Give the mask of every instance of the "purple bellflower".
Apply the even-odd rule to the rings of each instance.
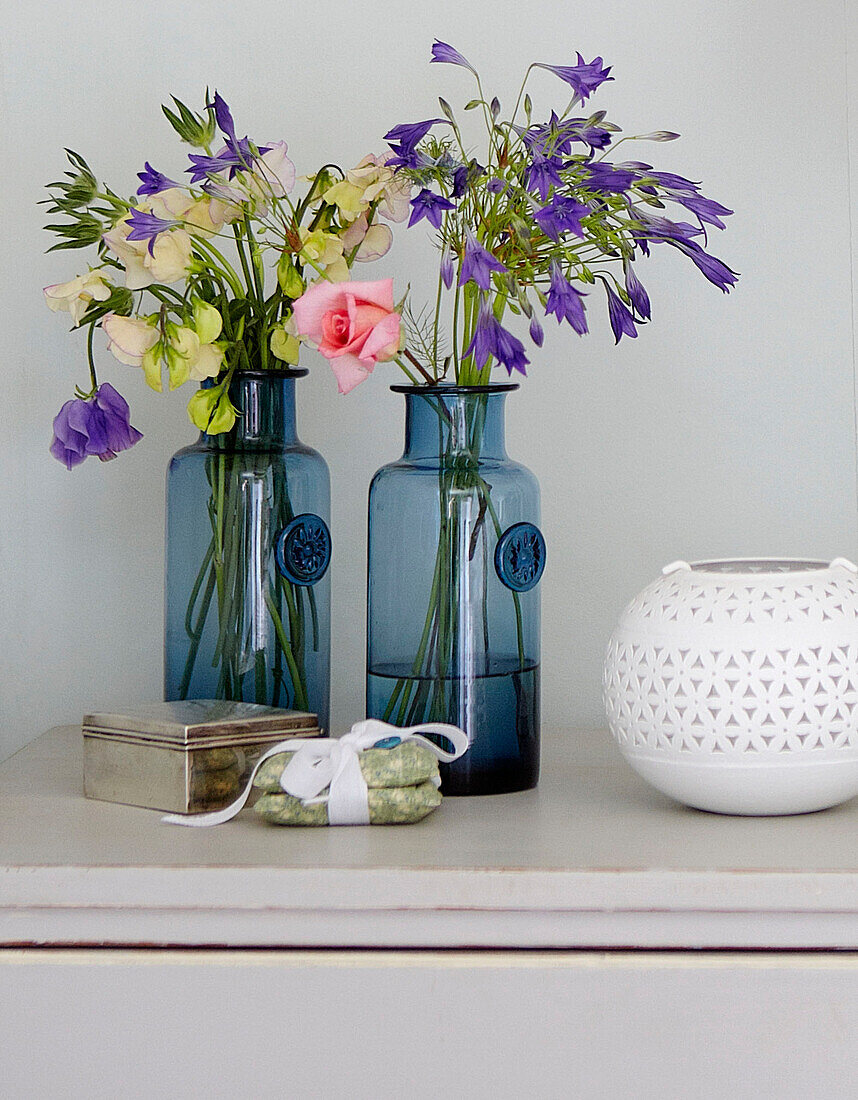
[[[408,224],[409,228],[425,217],[436,229],[440,229],[443,210],[455,209],[455,204],[442,196],[436,195],[424,187],[410,202],[412,212]]]
[[[416,148],[433,126],[447,120],[436,118],[410,124],[400,124],[391,129],[384,137],[395,155],[387,160],[387,165],[395,167],[417,168],[421,166],[422,158]]]
[[[444,123],[445,119],[435,118],[411,124],[400,124],[394,127],[384,135],[384,140],[388,142],[393,149],[395,143],[402,149],[413,150],[435,124]]]
[[[556,66],[545,64],[537,64],[533,66],[545,69],[553,73],[570,86],[582,100],[586,100],[601,84],[614,78],[609,76],[610,68],[603,68],[603,58],[597,57],[590,63],[585,62],[579,51],[577,64],[573,66]]]
[[[102,462],[115,458],[118,452],[129,448],[142,438],[142,434],[129,424],[130,411],[128,404],[109,383],[103,383],[91,399],[75,398],[65,403],[53,421],[54,436],[50,447],[50,453],[70,470],[90,456],[97,456]]]
[[[491,278],[492,272],[505,272],[509,269],[481,245],[471,233],[467,231],[464,255],[459,280],[459,286],[472,281],[482,290],[488,290],[491,284]]]
[[[725,293],[729,293],[730,289],[737,281],[738,275],[720,260],[704,251],[696,242],[689,240],[671,240],[667,242],[677,248],[691,259],[708,280],[718,287]]]
[[[191,176],[190,184],[194,185],[208,178],[211,173],[218,174],[228,169],[228,177],[231,181],[239,170],[249,170],[256,158],[255,152],[251,147],[249,138],[245,137],[232,144],[228,142],[222,150],[214,156],[188,154],[192,167],[186,170]],[[258,149],[260,156],[269,151],[271,146],[265,146]]]
[[[476,71],[463,55],[454,48],[448,44],[436,39],[432,47],[432,53],[431,62],[449,63],[463,67],[467,69],[476,76]]]
[[[134,209],[128,219],[131,229],[127,236],[129,241],[149,241],[148,252],[154,255],[154,246],[156,237],[161,233],[181,225],[180,221],[172,219],[163,219],[139,209]]]
[[[440,268],[440,273],[442,281],[448,290],[452,287],[455,276],[455,269],[453,256],[449,248],[445,247],[441,257]]]
[[[550,284],[546,302],[546,314],[555,314],[559,325],[565,319],[580,336],[588,333],[588,328],[583,300],[585,296],[567,281],[557,261],[552,261],[550,267]]]
[[[604,161],[586,164],[587,178],[581,181],[584,186],[596,190],[600,190],[607,193],[621,193],[629,189],[638,177],[631,171],[626,169],[620,169]]]
[[[615,337],[615,343],[618,343],[624,334],[634,339],[638,335],[635,326],[635,321],[632,313],[606,281],[605,286],[608,298],[608,308],[611,327]]]
[[[137,173],[142,185],[137,190],[137,195],[146,195],[155,194],[168,189],[182,185],[170,179],[160,172],[156,170],[146,160],[144,172]]]
[[[730,215],[734,212],[714,200],[708,199],[701,195],[677,196],[676,201],[698,217],[702,226],[705,223],[713,225],[720,229],[726,228],[725,223],[720,219]]]
[[[700,229],[686,222],[676,222],[663,217],[649,214],[637,208],[636,219],[642,223],[642,228],[633,230],[632,235],[637,239],[641,252],[645,255],[649,255],[649,243],[674,242],[687,240],[700,235]]]
[[[561,232],[571,232],[580,237],[586,237],[580,219],[591,212],[589,207],[570,198],[562,196],[555,198],[552,204],[544,207],[534,213],[533,218],[545,235],[556,241],[560,240]]]
[[[543,202],[547,200],[552,187],[560,188],[563,182],[557,170],[558,162],[555,158],[546,157],[541,152],[535,151],[527,169],[526,180],[526,185],[529,190],[536,190]]]
[[[464,193],[467,187],[485,174],[486,169],[472,158],[469,163],[460,165],[453,171],[451,194],[453,198],[460,198]]]
[[[529,331],[531,339],[537,347],[542,347],[544,339],[544,332],[540,323],[536,317],[533,317],[530,322]]]
[[[529,362],[524,352],[524,346],[518,339],[501,326],[495,317],[490,304],[484,299],[480,307],[477,324],[471,341],[464,353],[465,357],[472,355],[479,368],[484,367],[489,358],[493,357],[505,366],[509,375],[515,370],[526,376],[526,366]]]
[[[533,126],[526,130],[516,127],[529,149],[540,152],[547,156],[558,154],[571,155],[573,142],[580,142],[588,145],[592,148],[604,148],[611,143],[611,132],[603,127],[598,126],[583,118],[572,118],[561,122],[553,109],[548,123]]]
[[[206,104],[207,108],[214,110],[217,123],[219,128],[229,142],[235,144],[237,141],[234,122],[231,112],[227,104],[216,90],[214,100],[210,103]]]
[[[626,289],[635,311],[641,317],[647,319],[651,318],[651,304],[646,290],[637,278],[631,264],[625,263],[625,283]]]

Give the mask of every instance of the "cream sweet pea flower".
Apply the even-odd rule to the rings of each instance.
[[[71,316],[75,327],[79,325],[87,309],[92,301],[107,301],[113,289],[102,273],[103,269],[94,269],[84,275],[80,275],[65,283],[51,285],[44,288],[44,293],[47,305],[54,312],[68,312]]]
[[[143,263],[157,282],[172,283],[184,277],[188,272],[192,256],[192,239],[184,229],[175,229],[160,234],[155,238],[151,254],[147,248]]]
[[[240,212],[220,199],[206,196],[196,199],[175,187],[149,196],[145,204],[141,204],[140,209],[147,207],[156,216],[165,220],[180,220],[186,223],[188,231],[204,238],[218,233],[226,222],[240,216]]]
[[[373,202],[377,203],[378,212],[389,220],[399,222],[405,220],[410,211],[409,204],[412,185],[406,177],[396,174],[392,168],[387,166],[387,160],[394,154],[388,153],[381,156],[369,154],[362,159],[357,166],[346,173],[346,181],[354,187],[362,190],[363,211]]]
[[[296,177],[295,165],[286,154],[288,148],[287,143],[281,141],[269,147],[268,151],[261,156],[254,167],[254,175],[260,176],[264,181],[264,185],[268,192],[278,198],[282,198],[294,188]]]
[[[328,188],[323,194],[324,201],[330,205],[336,205],[341,218],[348,222],[355,220],[362,213],[368,209],[369,201],[364,198],[364,188],[347,178]]]
[[[116,254],[125,267],[125,286],[132,290],[144,289],[156,282],[171,283],[186,275],[191,256],[191,239],[185,231],[177,229],[159,234],[154,240],[151,253],[148,241],[128,241],[127,237],[131,228],[124,219],[102,238],[108,248]]]
[[[223,365],[224,357],[224,350],[218,344],[201,344],[196,358],[191,364],[189,370],[189,379],[196,381],[203,381],[204,379],[217,377]]]
[[[363,214],[354,221],[342,235],[341,239],[346,253],[350,254],[357,245],[355,260],[359,262],[368,262],[383,257],[389,250],[392,243],[392,233],[389,227],[378,222],[367,228],[367,216]]]
[[[311,232],[307,227],[300,227],[299,234],[302,242],[300,253],[305,262],[323,270],[327,279],[336,282],[349,280],[349,268],[343,256],[344,247],[341,238],[336,235],[318,229]]]
[[[158,341],[158,329],[147,320],[110,313],[102,319],[101,326],[108,337],[108,350],[121,362],[127,365],[141,367],[145,355]]]

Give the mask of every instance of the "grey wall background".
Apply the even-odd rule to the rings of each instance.
[[[62,147],[78,149],[114,188],[130,192],[145,158],[171,174],[182,169],[183,153],[158,110],[171,94],[198,103],[207,84],[222,90],[242,127],[261,140],[285,138],[301,173],[330,157],[354,164],[393,123],[434,115],[438,93],[460,106],[472,93],[465,71],[427,64],[433,36],[452,42],[477,65],[489,90],[508,103],[529,60],[563,63],[601,53],[616,77],[593,100],[629,133],[669,127],[684,137],[671,145],[639,146],[633,154],[704,182],[704,192],[737,211],[712,249],[743,275],[733,294],[725,297],[676,256],[656,254],[641,270],[655,307],[653,324],[615,349],[602,304],[591,310],[591,335],[583,340],[552,325],[521,392],[508,404],[509,449],[541,478],[550,563],[543,582],[544,713],[547,723],[599,724],[602,647],[622,606],[670,559],[743,554],[858,555],[854,373],[855,204],[858,34],[854,8],[842,0],[787,5],[773,0],[651,0],[644,19],[634,0],[541,3],[439,0],[430,7],[379,0],[358,7],[349,0],[308,4],[270,0],[94,5],[2,0],[0,46],[2,153],[0,215],[2,408],[0,514],[0,758],[54,724],[79,720],[82,711],[160,696],[161,666],[163,478],[169,455],[194,436],[185,415],[186,394],[154,395],[136,372],[101,352],[102,375],[125,394],[146,440],[108,465],[91,461],[69,474],[47,454],[52,416],[85,376],[83,339],[43,306],[41,287],[76,274],[82,253],[45,254],[41,186],[63,171]],[[299,391],[300,434],[324,453],[333,473],[335,530],[333,728],[339,732],[363,714],[365,494],[372,472],[401,450],[402,399],[387,392],[396,368],[384,367],[349,397],[339,397],[325,361],[307,353],[311,374]],[[411,231],[367,277],[411,281],[417,296],[433,284],[436,257],[423,233]],[[539,72],[531,92],[543,111],[563,97],[557,80]]]

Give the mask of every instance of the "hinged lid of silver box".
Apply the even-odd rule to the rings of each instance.
[[[270,707],[252,703],[221,700],[182,700],[178,701],[142,703],[125,712],[87,714],[83,720],[83,733],[113,738],[152,742],[168,743],[177,747],[196,747],[214,742],[235,744],[276,734],[318,733],[318,717],[312,713]]]

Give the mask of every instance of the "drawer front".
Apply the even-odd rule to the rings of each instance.
[[[579,952],[422,952],[7,949],[0,951],[0,1063],[4,1094],[13,1097],[198,1097],[293,1096],[423,1100],[440,1096],[596,1098],[631,1097],[637,1100],[840,1097],[853,1094],[858,1073],[858,956],[852,954]]]

